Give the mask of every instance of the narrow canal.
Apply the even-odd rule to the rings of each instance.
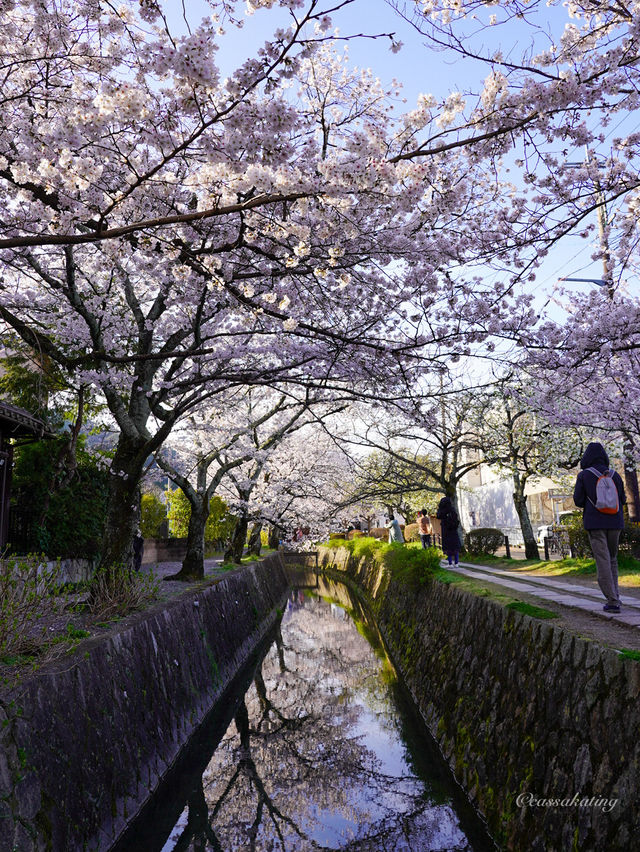
[[[279,626],[233,695],[227,696],[162,790],[113,852],[160,852],[262,850],[360,850],[364,852],[426,852],[438,850],[488,850],[494,848],[478,819],[454,785],[449,772],[402,687],[375,631],[356,600],[345,587],[321,580],[317,589],[292,590]]]

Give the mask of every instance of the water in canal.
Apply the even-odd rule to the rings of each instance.
[[[377,637],[375,628],[345,588],[322,580],[319,589],[292,591],[282,621],[269,646],[246,677],[251,684],[224,703],[226,712],[218,712],[190,751],[191,757],[117,847],[117,851],[163,852],[259,850],[359,850],[363,852],[428,852],[432,850],[483,850],[493,848],[481,825],[452,784],[449,773],[413,710]]]

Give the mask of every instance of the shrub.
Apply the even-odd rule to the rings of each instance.
[[[415,542],[420,541],[420,537],[419,528],[417,523],[407,524],[404,530],[405,541],[410,542]]]
[[[627,523],[620,537],[620,550],[624,555],[631,556],[635,558],[640,558],[640,526],[636,524],[631,524]]]
[[[405,548],[401,543],[391,543],[385,547],[382,562],[389,569],[391,576],[408,585],[411,589],[416,590],[431,579],[440,567],[440,552],[434,548],[429,548],[425,550],[416,548]]]
[[[382,553],[386,545],[379,541],[369,536],[365,536],[350,540],[342,539],[331,539],[331,545],[334,547],[344,547],[357,558],[377,559],[382,560]]]
[[[143,574],[139,572],[131,572],[123,566],[117,566],[107,570],[97,571],[91,582],[91,593],[89,603],[89,608],[93,616],[97,619],[104,620],[118,616],[123,616],[133,611],[142,609],[159,596],[159,583],[153,574]]]
[[[592,555],[587,532],[583,527],[582,516],[582,512],[574,512],[576,513],[562,517],[560,526],[568,531],[570,552],[577,558],[588,558]]]
[[[9,655],[18,655],[35,650],[47,642],[48,619],[64,609],[66,598],[59,590],[60,572],[59,565],[50,570],[44,566],[40,557],[30,556],[0,560],[0,658]]]
[[[388,541],[389,531],[388,529],[383,527],[383,528],[371,528],[368,535],[373,538],[384,541]]]
[[[225,546],[230,540],[236,525],[236,517],[230,513],[226,503],[219,495],[214,495],[211,499],[209,505],[209,514],[205,527],[205,543],[219,549]],[[191,513],[191,507],[188,499],[180,488],[167,491],[168,518],[172,535],[179,538],[187,538],[189,523]]]
[[[592,552],[587,531],[583,528],[582,513],[577,512],[570,515],[564,516],[561,521],[561,526],[568,530],[570,549],[575,558],[592,558]],[[638,558],[640,557],[640,526],[627,522],[621,534],[619,544],[619,550],[622,555]]]
[[[348,540],[332,539],[331,544],[335,547],[345,547],[357,558],[364,558],[380,563],[386,568],[390,575],[400,580],[415,590],[428,581],[440,567],[441,552],[435,548],[429,548],[425,550],[414,548],[406,548],[403,544],[395,542],[390,545],[370,536]]]
[[[161,527],[167,518],[167,513],[165,504],[153,493],[143,493],[141,500],[141,516],[140,527],[143,538],[155,538],[159,536]]]
[[[504,544],[504,534],[501,530],[489,528],[479,528],[472,530],[465,535],[465,548],[469,554],[474,555],[483,553],[490,554],[494,554],[499,547]]]
[[[329,538],[329,540],[333,541],[337,540],[346,541],[346,535],[343,531],[339,533],[330,533]]]
[[[61,438],[24,445],[16,449],[11,502],[11,511],[14,518],[10,541],[12,551],[16,553],[45,553],[49,557],[94,558],[98,553],[102,541],[108,494],[108,473],[99,465],[99,460],[85,449],[85,438],[81,436],[76,453],[77,469],[66,484],[60,484],[61,473],[55,465],[63,443]]]

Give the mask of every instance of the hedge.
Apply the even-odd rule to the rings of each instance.
[[[504,542],[505,536],[501,530],[490,528],[473,529],[465,535],[465,548],[470,555],[477,555],[482,553],[493,554]]]
[[[415,542],[420,541],[420,537],[419,528],[417,523],[413,523],[406,525],[404,531],[404,535],[405,541],[410,542]]]

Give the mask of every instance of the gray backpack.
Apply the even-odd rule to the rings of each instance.
[[[613,478],[613,470],[602,472],[592,467],[587,469],[597,477],[596,488],[596,503],[590,500],[597,510],[605,514],[616,514],[619,510],[619,497],[617,488]]]

